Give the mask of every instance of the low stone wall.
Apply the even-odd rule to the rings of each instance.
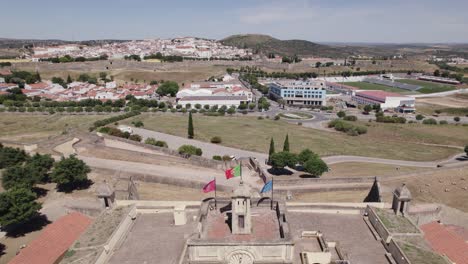
[[[390,253],[397,264],[411,264],[410,260],[396,242],[392,239],[388,245],[387,247],[387,251]]]
[[[341,178],[303,178],[291,179],[286,177],[288,176],[284,176],[284,178],[276,177],[275,180],[275,185],[279,186],[298,185],[302,185],[310,183],[328,183],[332,184],[341,183],[369,183],[369,184],[373,182],[375,178],[373,177],[363,177]]]
[[[99,133],[98,135],[104,138],[110,139],[138,146],[151,150],[161,152],[170,155],[186,159],[196,166],[211,168],[218,169],[224,169],[224,164],[222,161],[218,161],[199,156],[192,156],[194,155],[188,157],[184,155],[179,154],[176,150],[151,145],[140,142],[133,141],[128,139],[117,137]]]
[[[387,244],[391,241],[392,237],[391,234],[381,221],[377,215],[377,214],[373,208],[367,205],[366,212],[368,214],[368,218],[372,225],[375,229],[384,242]]]
[[[96,260],[95,264],[104,264],[108,262],[113,253],[121,244],[124,240],[127,234],[130,230],[134,223],[135,217],[136,219],[137,211],[136,206],[133,206],[128,214],[124,218],[104,246],[104,249]]]

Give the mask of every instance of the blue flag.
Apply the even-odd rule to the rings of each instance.
[[[271,191],[273,187],[273,182],[272,180],[268,182],[267,182],[262,189],[260,193],[263,193]]]

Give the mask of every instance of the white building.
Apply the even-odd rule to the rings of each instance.
[[[359,104],[366,105],[380,105],[381,110],[395,110],[406,113],[415,111],[415,98],[410,96],[401,95],[396,93],[387,92],[378,90],[360,90],[353,93],[352,99]]]
[[[286,81],[270,83],[268,87],[269,87],[269,96],[278,99],[282,99],[287,105],[298,106],[305,106],[309,107],[318,106],[324,106],[326,103],[326,91],[325,86],[323,81],[297,81]]]
[[[218,96],[214,95],[216,96],[188,96],[184,97],[179,100],[178,100],[177,104],[184,106],[187,104],[191,104],[192,106],[196,104],[213,106],[215,105],[220,106],[228,106],[226,107],[234,106],[238,107],[241,103],[247,103],[249,102],[247,96]]]

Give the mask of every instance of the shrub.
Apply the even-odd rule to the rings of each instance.
[[[155,146],[166,148],[168,148],[168,144],[164,141],[156,141],[155,144]]]
[[[418,120],[419,121],[424,119],[425,117],[423,115],[419,114],[417,115],[416,116],[416,120]]]
[[[367,129],[366,127],[358,126],[348,123],[338,119],[337,119],[328,123],[328,127],[331,128],[335,128],[335,130],[347,133],[348,135],[355,136],[367,133]]]
[[[265,119],[261,116],[260,116],[256,119],[261,120]]]
[[[178,150],[179,154],[194,155],[200,156],[202,155],[202,151],[201,149],[191,145],[181,145]]]
[[[132,121],[132,124],[136,127],[144,127],[144,123],[142,121],[138,120],[139,121]]]
[[[460,117],[456,116],[455,118],[454,116],[454,121],[457,122],[458,122],[460,121]]]
[[[437,121],[436,120],[432,118],[427,118],[429,119],[424,119],[422,123],[428,125],[436,125],[437,123]]]
[[[339,111],[337,114],[338,117],[340,118],[344,118],[346,115],[347,114],[343,111]]]
[[[216,155],[212,157],[213,160],[222,161],[222,157],[218,155]]]
[[[223,155],[222,160],[225,161],[231,161],[232,159],[232,157],[228,155]]]
[[[445,120],[442,120],[438,122],[440,123],[438,124],[442,125],[446,125],[449,123]]]
[[[133,134],[129,136],[128,139],[139,142],[141,142],[142,138],[140,135],[136,134]]]
[[[218,144],[222,142],[222,141],[221,137],[217,136],[215,136],[211,138],[210,142],[213,143]]]
[[[351,116],[345,116],[343,119],[347,121],[357,121],[358,117],[357,119],[357,116],[349,115]]]
[[[274,118],[274,120],[280,120],[280,116],[278,115],[277,114]]]

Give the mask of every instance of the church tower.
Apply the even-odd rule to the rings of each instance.
[[[252,230],[251,219],[251,202],[250,189],[241,182],[239,186],[233,193],[232,200],[232,211],[231,226],[233,234],[251,234]]]

